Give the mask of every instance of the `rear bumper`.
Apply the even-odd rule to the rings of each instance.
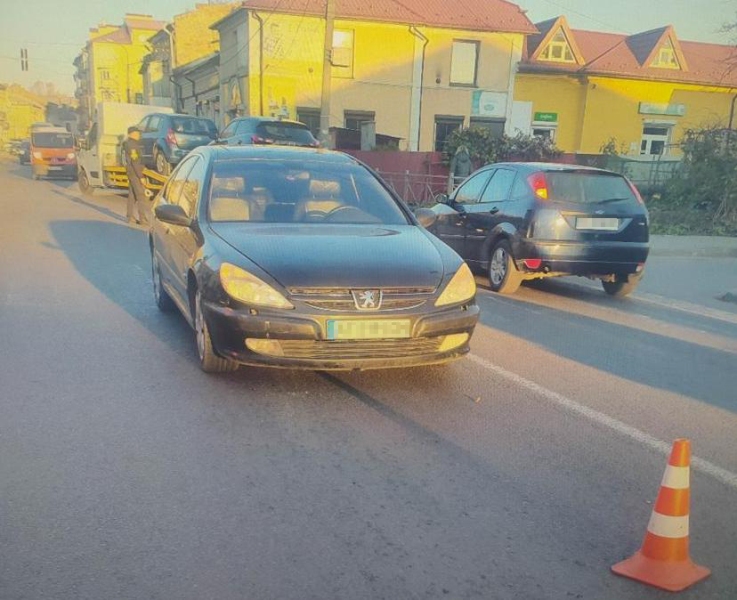
[[[649,244],[645,242],[598,242],[594,243],[558,242],[535,242],[523,241],[514,254],[516,263],[519,270],[526,273],[556,273],[587,276],[592,275],[623,275],[638,272],[646,261],[649,253]],[[541,259],[540,267],[532,269],[525,265],[525,259]]]
[[[412,333],[410,338],[393,340],[327,340],[327,322],[332,316],[299,314],[281,315],[251,315],[247,311],[230,308],[215,303],[205,302],[203,309],[214,347],[218,354],[243,364],[318,370],[339,370],[418,366],[447,362],[461,357],[469,351],[469,341],[479,317],[479,307],[475,304],[434,311],[427,314],[410,316]],[[275,353],[254,352],[245,345],[247,339],[271,340],[279,350]],[[467,338],[455,346],[443,349],[441,344],[452,334],[467,334]],[[397,315],[389,315],[385,318],[397,318]]]

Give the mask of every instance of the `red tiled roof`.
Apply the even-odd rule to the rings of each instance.
[[[409,24],[478,31],[517,33],[535,33],[538,31],[519,6],[505,0],[455,0],[451,2],[444,0],[339,0],[336,7],[336,18]],[[325,15],[326,0],[245,0],[242,4],[242,8],[302,15]]]
[[[673,28],[670,26],[630,36],[610,33],[581,30],[569,30],[584,60],[584,65],[561,63],[530,59],[536,49],[529,47],[520,65],[520,72],[559,72],[608,75],[660,81],[673,81],[686,83],[720,85],[737,85],[737,51],[731,46],[677,40]],[[666,39],[667,33],[673,37],[677,52],[681,54],[686,69],[674,69],[650,67],[648,60],[656,46]],[[538,28],[545,26],[550,29],[549,22],[537,24]]]
[[[140,15],[141,19],[134,16],[127,16],[124,20],[126,26],[130,29],[140,29],[157,31],[164,27],[165,22],[148,18],[144,18]]]

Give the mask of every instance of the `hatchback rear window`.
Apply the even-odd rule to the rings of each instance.
[[[175,133],[179,133],[197,135],[207,135],[213,138],[217,136],[217,129],[214,122],[204,119],[191,118],[173,117],[171,126]]]
[[[550,200],[588,204],[593,204],[610,201],[621,200],[631,200],[636,202],[636,198],[626,179],[620,176],[606,173],[599,173],[566,171],[550,172],[545,173],[548,190],[548,196]]]
[[[280,144],[290,144],[310,146],[316,144],[316,140],[310,131],[306,126],[291,123],[271,122],[259,123],[256,129],[256,134],[268,142]]]

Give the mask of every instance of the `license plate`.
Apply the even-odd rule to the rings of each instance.
[[[50,166],[49,165],[48,170],[62,170],[62,167],[60,166]]]
[[[576,228],[579,229],[605,230],[614,231],[618,230],[619,226],[619,219],[615,218],[593,217],[578,217],[576,220]]]
[[[328,320],[327,325],[327,338],[331,340],[383,339],[410,338],[410,319],[383,320],[371,319],[366,320]]]

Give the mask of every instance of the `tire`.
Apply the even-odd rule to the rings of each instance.
[[[602,281],[602,285],[605,292],[610,296],[620,298],[625,297],[632,293],[640,283],[643,274],[641,273],[632,274],[628,276],[618,276],[614,282]]]
[[[167,176],[171,173],[171,166],[162,151],[155,150],[154,154],[155,154],[154,158],[156,171],[161,174]]]
[[[203,371],[207,373],[219,373],[232,372],[237,370],[239,366],[236,362],[219,357],[214,351],[208,327],[203,315],[201,305],[201,295],[198,289],[195,293],[194,321],[198,355],[200,366]]]
[[[512,294],[517,291],[523,279],[523,277],[517,269],[515,265],[509,244],[506,240],[501,240],[493,247],[489,263],[489,280],[492,291],[502,294]]]
[[[94,191],[89,182],[88,176],[84,170],[80,170],[78,174],[78,185],[82,193],[87,196],[91,196]]]
[[[152,271],[153,291],[155,303],[160,311],[166,313],[172,312],[176,307],[172,299],[163,287],[159,263],[153,247],[151,251]]]

